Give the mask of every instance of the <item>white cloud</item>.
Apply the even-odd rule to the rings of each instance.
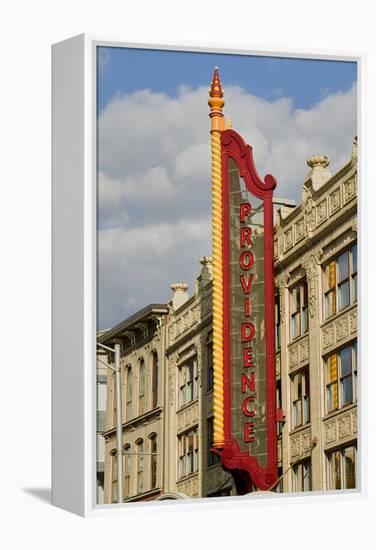
[[[169,284],[177,279],[193,283],[199,267],[199,256],[210,253],[210,126],[207,88],[192,89],[182,86],[176,98],[145,90],[114,98],[100,115],[98,127],[99,148],[99,240],[101,325],[111,324],[122,319],[147,303],[166,299],[169,294]],[[278,184],[275,196],[293,198],[300,202],[303,181],[308,171],[306,160],[311,154],[327,154],[331,160],[332,173],[338,170],[350,157],[352,139],[356,132],[356,85],[346,92],[328,95],[309,110],[295,109],[291,99],[282,97],[271,101],[253,96],[237,86],[225,88],[225,114],[230,115],[234,128],[252,145],[257,169],[261,177],[270,172],[276,177]]]

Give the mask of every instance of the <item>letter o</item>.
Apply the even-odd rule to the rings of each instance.
[[[254,257],[252,252],[248,250],[245,250],[241,255],[239,260],[240,266],[242,269],[246,271],[250,269],[254,264]]]

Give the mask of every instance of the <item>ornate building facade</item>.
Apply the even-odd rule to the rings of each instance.
[[[328,170],[329,159],[325,156],[313,156],[307,162],[311,169],[303,187],[302,204],[295,208],[278,210],[274,243],[277,325],[277,400],[285,415],[285,422],[279,430],[279,449],[280,471],[284,473],[281,491],[349,489],[356,487],[357,471],[356,461],[357,445],[357,205],[357,143],[354,139],[351,160],[332,177]]]
[[[284,206],[276,212],[274,243],[276,302],[276,334],[277,408],[283,410],[284,420],[278,423],[278,448],[280,480],[276,490],[283,492],[318,491],[355,488],[357,483],[357,284],[357,185],[356,140],[354,140],[351,160],[332,177],[328,169],[329,161],[324,155],[309,158],[310,173],[304,183],[302,201],[299,206]],[[217,458],[210,450],[213,440],[212,275],[211,258],[203,257],[193,296],[189,297],[185,283],[171,284],[173,295],[168,304],[152,304],[110,330],[98,335],[98,341],[107,345],[121,343],[123,443],[123,484],[125,501],[219,496],[236,494],[231,476],[222,470]],[[116,502],[116,485],[117,481],[114,386],[114,375],[107,371],[107,412],[104,432],[105,450],[104,503]]]

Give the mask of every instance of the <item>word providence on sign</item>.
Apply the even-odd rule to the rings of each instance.
[[[241,326],[241,340],[244,345],[243,350],[243,366],[247,372],[242,372],[241,385],[243,395],[249,393],[251,395],[246,395],[242,403],[242,411],[247,420],[244,424],[243,438],[246,443],[251,443],[255,441],[255,422],[247,419],[253,418],[256,414],[252,404],[255,400],[255,375],[254,350],[252,345],[252,341],[256,333],[255,325],[249,320],[245,320]],[[244,318],[249,319],[251,315],[251,301],[250,296],[254,275],[250,270],[254,264],[254,256],[252,250],[248,249],[252,247],[252,228],[246,225],[245,220],[252,211],[252,205],[247,202],[240,204],[239,216],[240,220],[240,246],[243,250],[240,255],[239,264],[241,269],[244,273],[240,277],[241,284],[244,294]]]

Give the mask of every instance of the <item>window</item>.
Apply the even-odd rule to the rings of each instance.
[[[307,460],[296,464],[292,468],[292,488],[293,492],[304,492],[312,490],[311,483],[311,460]]]
[[[357,245],[354,245],[351,249],[347,250],[327,264],[324,270],[324,318],[328,319],[340,311],[357,301]]]
[[[150,436],[150,478],[151,490],[156,488],[157,486],[157,437],[155,433]]]
[[[126,371],[126,418],[127,422],[131,417],[132,419],[132,401],[133,385],[133,381],[132,370],[131,366],[127,366]]]
[[[198,471],[198,441],[197,428],[193,428],[195,429],[189,431],[182,435],[178,437],[179,460],[179,478],[182,478],[191,474]]]
[[[213,359],[213,343],[211,342],[206,346],[207,354],[207,391],[211,391],[213,389],[214,385],[214,380]]]
[[[343,348],[337,352],[327,357],[325,361],[326,391],[326,412],[330,413],[356,401],[357,355],[357,343],[355,342],[351,345]]]
[[[305,425],[310,421],[310,396],[309,373],[309,368],[307,366],[291,376],[291,386],[292,408],[292,429]]]
[[[215,492],[211,493],[206,496],[210,497],[218,497],[231,496],[232,491],[231,486],[227,486],[229,487],[222,488]]]
[[[282,398],[281,383],[281,379],[276,380],[276,409],[282,409]],[[277,436],[281,436],[282,434],[283,423],[281,422],[277,422]]]
[[[118,501],[117,494],[117,481],[118,475],[117,460],[117,456],[116,449],[114,449],[110,452],[112,459],[112,480],[111,493],[112,501],[113,503]]]
[[[279,350],[281,346],[281,325],[280,304],[280,295],[278,291],[275,296],[275,317],[276,333],[275,331],[276,339],[276,350]]]
[[[278,483],[275,489],[277,493],[283,493],[283,468],[284,467],[280,466],[278,468],[278,474],[277,472],[279,482]]]
[[[158,356],[156,352],[153,352],[152,357],[152,374],[151,378],[152,382],[152,408],[154,409],[158,404]]]
[[[145,412],[146,408],[146,371],[145,362],[143,358],[142,357],[139,361],[139,397],[138,410],[138,414],[141,415]]]
[[[139,440],[136,442],[137,448],[137,493],[142,493],[144,490],[144,444],[143,440]]]
[[[327,490],[348,489],[356,488],[356,446],[349,446],[343,448],[337,449],[331,452],[327,453]]]
[[[291,288],[290,293],[290,334],[292,340],[305,334],[308,330],[308,286],[306,281],[304,281]]]
[[[116,392],[116,386],[115,373],[113,373],[112,378],[112,385],[113,391],[112,396],[113,394],[113,426],[116,426],[117,407]]]
[[[197,364],[196,360],[193,359],[188,362],[180,367],[179,368],[179,408],[185,405],[194,400],[198,398],[198,379]]]
[[[131,453],[130,446],[131,445],[128,444],[124,445],[124,489],[123,487],[124,493],[124,498],[128,498],[130,495],[130,489],[131,467]]]
[[[207,420],[207,467],[211,466],[218,463],[219,461],[219,456],[211,451],[213,447],[214,435],[214,418],[212,417]]]

